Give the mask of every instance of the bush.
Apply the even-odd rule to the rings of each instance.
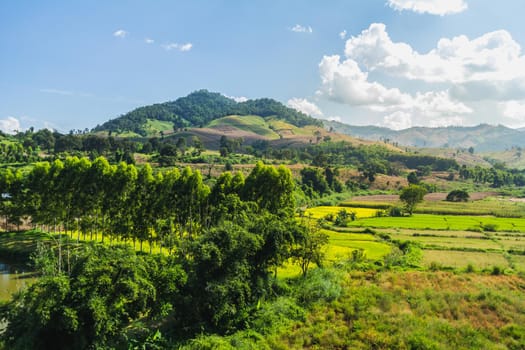
[[[395,206],[394,206],[390,208],[388,214],[392,217],[402,217],[404,214],[403,209],[399,207]]]
[[[450,192],[449,192],[446,198],[446,201],[453,202],[467,202],[470,197],[467,191],[465,190],[454,190]]]
[[[465,271],[465,272],[470,273],[471,273],[475,272],[475,268],[474,268],[473,264],[469,263],[466,268]]]
[[[489,232],[496,232],[498,227],[498,225],[494,224],[484,224],[482,227],[483,230]]]
[[[303,304],[306,305],[321,301],[332,301],[338,298],[342,292],[342,288],[340,284],[341,275],[332,269],[317,268],[313,270],[307,275],[301,279],[295,289],[295,295],[298,301]]]
[[[501,267],[497,266],[493,266],[492,270],[491,271],[491,275],[497,276],[498,275],[502,275],[504,271]]]
[[[294,299],[287,297],[278,297],[276,300],[264,303],[262,307],[258,310],[252,323],[251,328],[262,334],[269,334],[273,333],[279,329],[287,326],[293,321],[301,321],[305,319],[306,312],[301,306],[297,305]]]

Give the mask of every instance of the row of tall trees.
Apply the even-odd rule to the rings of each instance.
[[[294,182],[290,171],[282,166],[277,168],[258,163],[247,179],[240,173],[233,175],[229,173],[223,174],[211,188],[204,183],[200,172],[186,168],[181,171],[176,168],[154,173],[149,164],[140,168],[123,162],[111,166],[105,158],[100,157],[92,161],[86,158],[70,157],[62,161],[36,163],[29,172],[7,169],[0,172],[0,190],[2,194],[0,212],[7,221],[18,225],[25,218],[35,225],[43,225],[47,227],[60,227],[67,232],[76,231],[79,236],[100,232],[106,237],[135,242],[154,241],[172,248],[174,240],[185,235],[195,235],[225,219],[234,219],[239,213],[239,208],[250,207],[254,211],[266,211],[275,215],[291,217],[294,209]]]

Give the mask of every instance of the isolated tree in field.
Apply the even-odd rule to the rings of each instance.
[[[450,192],[449,193],[446,198],[446,201],[455,202],[467,202],[469,198],[469,195],[467,191],[463,190],[454,190]]]
[[[324,247],[328,242],[328,235],[327,235],[321,231],[319,225],[316,223],[311,223],[309,219],[305,225],[298,226],[298,229],[293,233],[297,236],[294,239],[294,247],[291,252],[292,261],[298,265],[301,269],[303,277],[304,275],[305,277],[312,262],[321,268],[324,258]]]
[[[411,216],[417,204],[423,201],[423,197],[427,192],[425,188],[421,186],[415,185],[410,185],[410,186],[403,188],[400,195],[400,200],[404,203],[406,212],[407,211]]]

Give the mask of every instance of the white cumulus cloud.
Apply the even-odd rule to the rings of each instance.
[[[145,38],[144,41],[146,44],[153,44],[155,41],[153,39],[149,38]]]
[[[448,91],[436,91],[418,92],[411,94],[403,92],[397,88],[389,88],[378,82],[369,80],[368,73],[362,71],[356,61],[349,59],[342,61],[339,55],[324,56],[319,66],[322,83],[318,95],[334,101],[352,106],[364,107],[373,112],[382,113],[390,113],[382,120],[387,126],[395,128],[403,128],[414,125],[458,123],[463,123],[462,115],[470,114],[474,111],[462,102],[453,99]]]
[[[17,131],[21,131],[21,127],[20,122],[17,118],[10,116],[8,116],[8,117],[4,119],[0,119],[0,130],[5,133],[12,134],[13,134]]]
[[[417,13],[425,13],[442,16],[445,15],[459,13],[465,11],[468,7],[467,3],[463,0],[388,0],[387,3],[388,5],[396,10],[402,11],[403,10],[408,10],[413,11]]]
[[[305,26],[298,24],[297,24],[289,29],[292,31],[298,33],[313,33],[313,30],[311,26]]]
[[[343,40],[345,39],[347,35],[347,31],[345,30],[344,30],[339,33],[339,37]]]
[[[287,106],[296,110],[304,113],[308,115],[316,117],[320,117],[324,115],[323,114],[321,110],[320,110],[318,106],[304,98],[292,98],[287,101]]]
[[[410,114],[406,112],[401,111],[397,111],[384,117],[383,120],[382,126],[384,126],[394,130],[400,130],[410,128],[412,125],[412,119]]]
[[[243,96],[231,96],[224,94],[222,95],[224,96],[235,101],[236,102],[240,103],[245,102],[249,100],[247,97]]]
[[[120,30],[115,31],[113,34],[114,37],[121,38],[125,38],[128,34],[128,32],[122,29],[118,29]]]
[[[181,44],[177,43],[168,43],[161,46],[167,51],[176,50],[177,50],[181,52],[186,52],[191,50],[194,44],[190,43]]]
[[[387,88],[380,83],[368,81],[368,73],[362,71],[354,60],[348,59],[341,62],[341,58],[338,54],[331,56],[324,56],[319,66],[322,84],[321,90],[318,93],[325,96],[334,101],[351,105],[393,106],[408,104],[411,97],[403,93],[398,88]]]
[[[525,57],[521,53],[521,47],[506,30],[501,30],[490,32],[471,40],[463,35],[452,38],[443,38],[439,40],[435,48],[426,53],[421,54],[416,51],[407,43],[392,41],[383,23],[374,23],[358,35],[347,40],[344,55],[355,60],[371,71],[379,71],[389,75],[396,76],[411,80],[419,80],[429,82],[447,82],[456,83],[479,82],[499,82],[525,78]]]
[[[508,118],[508,122],[506,124],[512,127],[521,127],[525,126],[525,100],[521,101],[512,100],[512,101],[501,102],[500,107],[505,118]]]
[[[523,114],[525,97],[525,56],[519,44],[507,30],[496,30],[472,38],[462,35],[438,40],[432,49],[420,53],[407,42],[392,40],[384,23],[373,23],[357,35],[348,37],[345,42],[344,55],[324,55],[319,64],[320,85],[316,96],[345,105],[360,113],[369,113],[369,119],[358,123],[374,123],[396,128],[420,125],[426,126],[469,125],[480,123],[501,123],[511,126],[525,125]]]

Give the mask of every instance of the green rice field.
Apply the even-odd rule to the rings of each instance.
[[[470,215],[449,215],[415,214],[410,217],[376,217],[377,208],[347,207],[347,211],[354,211],[357,215],[357,220],[348,222],[346,227],[335,227],[321,231],[329,236],[329,243],[326,249],[326,258],[330,262],[348,258],[353,250],[362,249],[369,260],[380,260],[391,251],[391,243],[382,239],[401,242],[405,241],[416,242],[423,250],[422,267],[437,266],[462,269],[470,265],[477,270],[490,269],[496,266],[500,268],[525,272],[525,218]],[[306,214],[315,219],[323,218],[329,214],[336,215],[339,210],[346,208],[341,206],[323,206],[307,209]],[[372,207],[378,203],[370,203]]]
[[[413,216],[407,217],[381,217],[365,218],[347,223],[349,227],[395,228],[410,229],[437,230],[488,231],[525,232],[525,218],[504,218],[489,216],[447,215],[415,214]],[[494,226],[487,229],[489,224]]]

